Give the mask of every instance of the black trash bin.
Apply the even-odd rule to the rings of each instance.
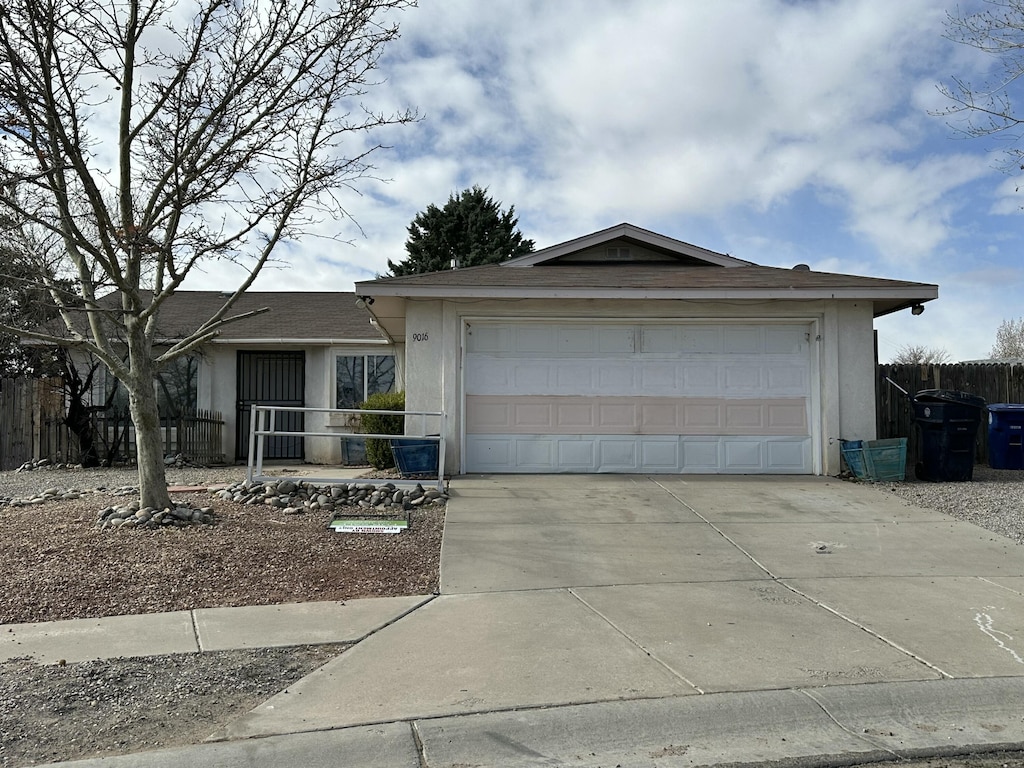
[[[987,403],[983,398],[963,392],[948,390],[922,390],[914,396],[912,402],[920,439],[919,445],[920,459],[916,466],[916,476],[920,479],[934,481],[970,481],[973,477],[977,432]]]
[[[1024,469],[1024,446],[1021,441],[1024,436],[1024,404],[999,403],[989,405],[988,445],[989,467],[996,469]]]

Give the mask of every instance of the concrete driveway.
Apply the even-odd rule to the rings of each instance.
[[[591,764],[569,753],[602,745],[601,759],[628,765],[676,765],[794,758],[828,754],[896,756],[966,744],[1024,743],[1024,549],[995,534],[907,504],[868,486],[817,477],[473,476],[453,480],[442,553],[441,595],[368,639],[232,725],[220,737],[232,739],[408,721],[422,750],[432,750],[429,765]]]

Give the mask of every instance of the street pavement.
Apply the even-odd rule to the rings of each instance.
[[[159,632],[180,652],[239,647],[239,642],[277,644],[361,640],[355,647],[193,747],[74,763],[80,766],[382,766],[685,766],[780,761],[803,765],[827,765],[994,748],[1024,748],[1024,548],[994,533],[906,503],[874,488],[825,477],[587,476],[467,476],[453,480],[442,549],[441,595],[346,604],[311,604],[97,620],[80,632],[51,625],[16,625],[0,652],[72,661],[74,645],[95,654],[104,627],[129,637],[147,621],[169,623]]]

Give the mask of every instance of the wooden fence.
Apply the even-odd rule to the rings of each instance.
[[[988,403],[1024,403],[1024,365],[1018,364],[980,364],[909,365],[886,364],[878,366],[877,389],[877,428],[879,438],[908,437],[908,467],[916,462],[919,455],[917,430],[914,426],[914,416],[909,397],[901,392],[886,379],[890,379],[912,395],[922,390],[935,389],[958,391],[982,397]],[[983,411],[976,446],[976,460],[983,463],[988,461],[987,411]]]
[[[15,469],[27,461],[48,454],[41,452],[51,450],[43,425],[63,414],[63,393],[60,379],[0,378],[0,471]]]
[[[222,448],[223,419],[218,411],[201,410],[176,416],[161,416],[161,429],[164,456],[181,455],[194,463],[207,465],[224,463],[225,457]],[[105,459],[112,451],[114,463],[136,463],[137,449],[135,431],[127,412],[112,410],[98,415],[94,422],[101,459]],[[74,462],[78,455],[77,443],[60,418],[43,425],[43,445],[51,450],[43,456],[71,456]]]
[[[65,408],[63,391],[60,379],[20,379],[0,379],[0,471],[13,470],[30,460],[47,459],[53,462],[77,463],[79,459],[79,443],[64,423]],[[181,455],[193,462],[201,464],[222,464],[225,459],[222,449],[223,418],[219,412],[199,410],[175,416],[161,416],[161,429],[165,455]],[[111,410],[97,414],[93,419],[100,459],[105,461],[111,453],[110,462],[133,463],[137,456],[134,430],[127,412]]]

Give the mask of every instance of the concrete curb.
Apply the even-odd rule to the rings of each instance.
[[[335,766],[342,754],[346,765],[395,768],[446,767],[461,765],[525,768],[552,765],[636,768],[757,764],[783,761],[792,766],[846,766],[871,762],[1024,748],[1024,723],[1018,705],[1024,695],[1024,678],[998,678],[839,686],[828,688],[724,693],[495,712],[406,721],[224,742],[207,742],[197,746],[56,764],[80,768],[109,767],[170,768],[186,764],[224,768],[269,768],[282,765]]]

